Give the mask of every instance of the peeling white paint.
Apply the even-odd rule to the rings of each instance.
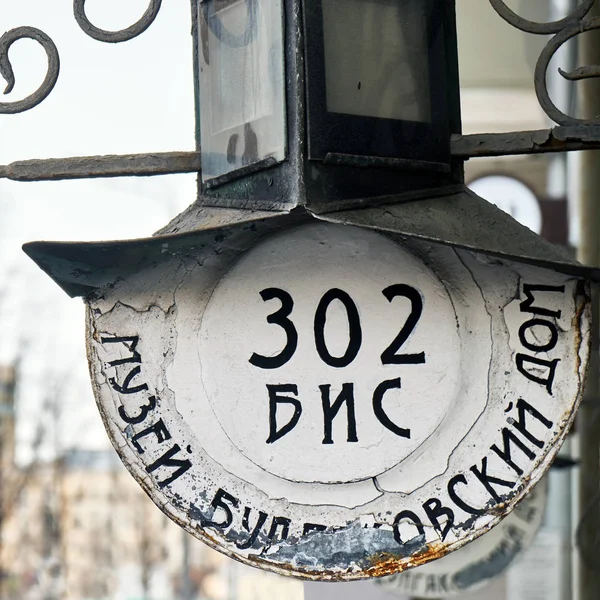
[[[480,535],[509,513],[548,467],[575,413],[587,364],[589,335],[589,301],[585,283],[551,271],[416,241],[407,242],[364,229],[322,223],[305,225],[262,238],[248,230],[219,241],[219,252],[205,245],[183,256],[165,251],[161,261],[89,299],[88,348],[95,394],[109,434],[126,465],[163,511],[210,545],[253,566],[317,579],[352,579],[386,574],[432,560]],[[382,357],[403,328],[409,335]]]
[[[412,597],[437,599],[442,598],[461,597],[467,592],[471,593],[486,586],[508,569],[515,561],[532,543],[542,524],[547,496],[547,482],[543,479],[517,507],[514,511],[492,530],[471,543],[440,559],[426,564],[415,569],[379,579],[376,583],[389,591],[393,591],[404,598],[408,596]]]

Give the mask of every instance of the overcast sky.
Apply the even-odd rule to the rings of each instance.
[[[58,395],[64,417],[60,422],[59,438],[61,447],[107,447],[108,441],[99,420],[90,388],[84,349],[83,305],[80,299],[71,300],[20,251],[23,242],[35,240],[88,240],[132,238],[150,235],[196,198],[194,175],[43,183],[18,183],[0,179],[0,363],[11,363],[18,354],[23,354],[24,383],[21,389],[19,411],[19,455],[24,458],[39,421],[53,422],[43,407],[48,397]],[[58,46],[62,67],[55,90],[40,106],[19,115],[0,115],[0,165],[22,159],[194,149],[192,46],[190,31],[190,9],[188,0],[164,2],[158,18],[146,32],[134,40],[118,44],[101,43],[86,36],[74,20],[71,1],[23,0],[1,4],[1,32],[24,25],[36,27],[48,34]],[[46,54],[35,41],[25,40],[15,43],[9,53],[16,77],[15,90],[0,101],[19,100],[34,91],[46,75]],[[130,26],[145,12],[149,0],[88,0],[86,8],[90,20],[98,27],[115,30]]]

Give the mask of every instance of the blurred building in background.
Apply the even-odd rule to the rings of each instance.
[[[534,69],[540,53],[549,37],[522,33],[501,19],[487,0],[460,0],[457,4],[459,35],[459,57],[463,122],[463,132],[467,134],[488,132],[493,133],[551,128],[551,123],[539,105],[534,89]],[[486,178],[485,184],[489,196],[502,195],[505,199],[501,208],[511,207],[510,213],[518,220],[527,209],[522,206],[528,201],[515,196],[511,205],[511,189],[517,189],[507,179],[528,187],[537,199],[542,218],[539,233],[551,242],[566,245],[569,241],[569,213],[567,199],[569,192],[573,193],[573,177],[567,179],[567,155],[540,154],[524,156],[507,156],[466,161],[465,167],[466,181],[470,183]],[[562,18],[575,2],[567,0],[514,0],[506,3],[520,16],[534,21],[543,22]],[[554,66],[550,70],[549,85],[552,96],[558,106],[566,110],[574,108],[576,87],[559,76]],[[575,60],[575,44],[567,44],[558,54],[555,64],[567,69]],[[483,189],[477,189],[478,194],[493,201],[493,197],[487,198]],[[501,175],[502,179],[486,179],[492,175]]]
[[[40,462],[24,470],[8,464],[9,479],[21,481],[6,509],[2,532],[2,600],[259,600],[303,600],[302,584],[240,565],[218,553],[183,531],[158,510],[125,469],[113,451],[73,450],[53,462]]]

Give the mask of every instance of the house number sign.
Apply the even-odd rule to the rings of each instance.
[[[361,228],[312,221],[271,232],[248,226],[181,252],[164,243],[160,260],[88,297],[88,351],[96,397],[111,439],[129,470],[166,514],[206,543],[243,562],[276,572],[323,580],[347,580],[389,574],[436,559],[486,532],[515,507],[548,467],[572,419],[580,396],[588,356],[589,298],[585,281],[548,270]]]

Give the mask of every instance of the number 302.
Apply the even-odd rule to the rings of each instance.
[[[314,335],[316,349],[320,357],[327,365],[341,369],[351,364],[359,353],[362,343],[362,330],[357,306],[348,293],[337,288],[332,288],[323,295],[316,309],[314,320]],[[294,324],[290,319],[294,306],[294,301],[289,293],[279,288],[266,288],[259,293],[264,302],[276,299],[281,302],[281,307],[275,312],[266,317],[267,323],[277,325],[285,331],[287,338],[285,347],[276,356],[264,356],[254,352],[249,360],[252,365],[264,369],[276,369],[287,363],[293,356],[297,348],[298,340],[298,333]],[[383,365],[392,364],[422,364],[426,362],[425,353],[405,354],[398,354],[398,352],[414,330],[422,314],[423,300],[418,290],[405,284],[396,284],[388,287],[381,292],[390,303],[396,297],[405,297],[411,302],[411,312],[395,338],[382,353],[380,358]],[[347,348],[342,356],[336,357],[329,352],[325,338],[325,326],[329,307],[334,300],[341,302],[345,309],[349,326],[349,336]]]

